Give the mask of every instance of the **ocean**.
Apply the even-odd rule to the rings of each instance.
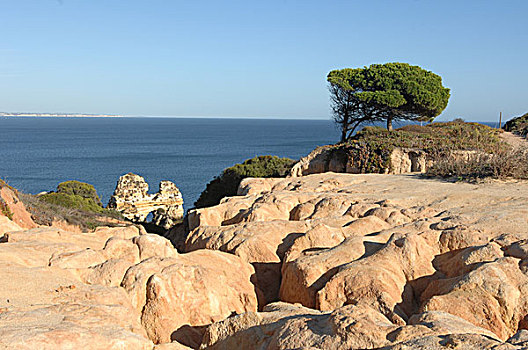
[[[213,119],[185,118],[127,117],[118,118],[0,117],[0,177],[16,188],[27,193],[36,193],[55,190],[58,183],[69,180],[77,180],[94,185],[103,202],[107,203],[116,185],[119,176],[131,172],[142,175],[149,184],[151,192],[157,192],[160,180],[172,180],[183,194],[185,209],[190,208],[208,183],[225,168],[258,155],[274,155],[296,159],[306,155],[317,146],[334,143],[339,140],[339,132],[330,120]]]

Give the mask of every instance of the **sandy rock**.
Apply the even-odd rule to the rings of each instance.
[[[251,222],[245,224],[215,227],[211,226],[200,227],[191,233],[186,242],[186,251],[194,251],[198,249],[212,249],[224,251],[239,256],[245,261],[251,263],[255,269],[258,284],[265,296],[266,303],[277,300],[280,286],[281,276],[280,272],[282,259],[296,237],[307,231],[312,225],[308,222],[286,221],[275,221],[265,222]]]
[[[128,329],[131,325],[122,323],[127,317],[126,311],[114,306],[91,306],[75,304],[60,304],[29,310],[13,311],[0,314],[0,347],[12,349],[97,349],[152,349],[153,345],[147,338]]]
[[[6,232],[23,230],[23,229],[14,222],[8,218],[4,216],[0,215],[0,236],[6,233]]]
[[[68,252],[61,252],[53,254],[49,262],[49,266],[55,266],[63,269],[72,268],[84,268],[97,265],[102,263],[106,261],[106,258],[102,252],[94,250],[88,248],[80,251]]]
[[[306,253],[294,260],[284,263],[282,269],[282,281],[280,289],[280,300],[292,303],[299,303],[307,307],[312,308],[316,308],[316,294],[330,279],[338,270],[339,266],[349,263],[359,258],[365,253],[364,237],[350,237],[333,248],[316,251],[310,251]]]
[[[298,347],[324,349],[351,349],[380,347],[389,343],[386,339],[386,335],[397,328],[382,315],[369,308],[354,306],[347,306],[331,312],[323,313],[301,307],[285,304],[272,304],[263,312],[238,315],[212,325],[207,330],[201,348],[220,349],[290,349]]]
[[[449,278],[465,274],[471,271],[486,262],[491,262],[503,257],[503,252],[498,244],[491,242],[485,245],[475,246],[449,252],[442,254],[436,256],[433,262],[435,268],[445,276]]]
[[[59,252],[77,251],[83,248],[70,243],[59,244],[61,243],[51,243],[35,241],[28,242],[19,242],[11,244],[0,244],[0,263],[12,263],[27,267],[39,267],[48,266],[51,258]]]
[[[240,313],[257,310],[257,299],[254,287],[250,280],[254,272],[253,268],[238,257],[228,254],[207,250],[203,250],[179,255],[173,262],[148,278],[146,285],[146,301],[142,314],[142,323],[151,339],[156,343],[171,341],[171,335],[184,325],[200,326],[224,319],[234,313]]]
[[[482,335],[476,334],[456,334],[452,335],[428,336],[421,338],[413,339],[408,341],[380,348],[380,350],[400,350],[417,349],[440,350],[450,349],[471,350],[513,350],[517,348],[509,344],[505,344]]]
[[[31,215],[26,209],[24,204],[18,197],[17,193],[8,187],[0,184],[0,199],[9,209],[12,215],[12,221],[20,227],[23,228],[28,229],[37,227],[38,225],[32,220]],[[4,216],[1,213],[0,216]],[[0,234],[2,233],[0,230]]]
[[[108,259],[122,259],[128,261],[133,264],[140,262],[140,252],[137,244],[135,244],[132,240],[112,237],[107,240],[103,249],[103,252]]]
[[[121,284],[128,294],[132,304],[137,311],[141,312],[146,302],[146,289],[147,281],[151,276],[160,271],[165,267],[177,262],[174,258],[170,258],[152,257],[152,258],[144,260],[140,263],[129,268],[123,277]]]
[[[125,274],[132,264],[129,259],[110,259],[100,264],[78,271],[84,283],[91,284],[95,284],[115,287],[120,286]]]
[[[442,311],[458,316],[479,327],[487,329],[494,333],[500,340],[505,340],[516,333],[517,329],[527,327],[525,317],[528,313],[528,278],[520,271],[518,259],[507,257],[480,266],[474,270],[462,276],[448,279],[443,279],[431,282],[421,296],[422,302],[421,311],[431,311],[435,310]]]
[[[144,260],[154,256],[161,257],[175,257],[178,253],[169,240],[163,237],[156,234],[148,234],[139,236],[133,238],[132,241],[139,248],[139,252],[140,260]]]
[[[121,227],[97,227],[94,232],[94,235],[105,241],[112,237],[125,239],[129,239],[134,237],[140,235],[140,230],[137,226],[133,225]]]
[[[370,306],[384,314],[393,322],[403,325],[417,307],[414,297],[414,289],[421,289],[419,283],[414,287],[407,283],[434,274],[435,270],[432,263],[437,250],[429,245],[426,236],[411,234],[404,236],[398,235],[393,236],[386,245],[375,253],[362,259],[347,264],[340,267],[338,272],[316,293],[316,308],[323,310],[331,310],[344,305],[362,303]]]
[[[154,346],[153,350],[191,350],[192,348],[186,346],[178,342],[170,342],[172,343],[168,343],[158,344]]]

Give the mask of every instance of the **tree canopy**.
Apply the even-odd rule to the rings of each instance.
[[[392,120],[432,121],[446,108],[450,95],[450,90],[442,86],[442,78],[434,73],[405,63],[387,63],[385,64],[374,64],[368,67],[358,68],[349,68],[331,71],[327,77],[331,98],[334,119],[342,129],[342,142],[361,124],[368,121],[386,120],[387,124],[387,129],[392,130]]]

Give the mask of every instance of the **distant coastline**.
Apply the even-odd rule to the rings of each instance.
[[[122,117],[122,115],[95,114],[68,113],[14,113],[0,112],[0,117]]]

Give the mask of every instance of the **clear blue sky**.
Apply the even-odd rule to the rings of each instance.
[[[460,116],[468,120],[495,121],[500,110],[508,117],[528,112],[528,29],[527,24],[528,0],[468,1],[425,0],[405,1],[299,1],[287,0],[277,1],[75,0],[0,0],[0,112],[72,112],[134,115],[329,118],[328,97],[325,79],[327,73],[333,69],[396,61],[416,64],[443,76],[444,85],[452,89],[450,104],[440,119],[447,120]]]

